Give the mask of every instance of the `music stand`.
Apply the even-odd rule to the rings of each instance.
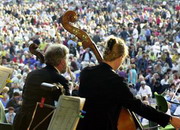
[[[43,104],[41,102],[37,102],[32,116],[29,126],[28,126],[27,130],[31,129],[32,130],[47,129],[47,123],[48,125],[50,121],[54,111],[56,107],[48,104]],[[37,113],[39,114],[37,115],[42,115],[38,113],[43,113],[41,114],[44,115],[44,113],[48,114],[44,117],[40,116],[37,116],[36,113]],[[43,107],[41,106],[43,105]]]

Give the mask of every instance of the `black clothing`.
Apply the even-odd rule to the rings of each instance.
[[[99,35],[97,34],[93,36],[92,40],[97,44],[99,42],[101,42],[101,39]]]
[[[104,63],[100,63],[100,65],[85,68],[81,73],[80,76],[80,80],[79,93],[80,97],[82,97],[86,98],[86,101],[83,110],[86,111],[85,117],[80,119],[77,129],[78,130],[116,130],[117,128],[117,122],[120,110],[121,110],[122,106],[150,120],[158,123],[163,126],[165,126],[168,124],[170,116],[158,111],[155,109],[147,105],[143,104],[140,100],[135,98],[128,88],[127,83],[125,83],[123,78],[116,74],[108,64]]]
[[[74,55],[72,56],[76,56],[76,48],[71,44],[69,48],[69,53],[72,54]]]
[[[167,62],[170,68],[174,67],[172,65],[172,60],[169,56],[167,57],[166,57],[165,61]]]
[[[18,99],[15,99],[13,96],[8,102],[6,106],[6,108],[13,107],[15,110],[16,113],[19,108],[20,106],[18,103]]]
[[[120,34],[121,38],[126,41],[129,36],[128,32],[125,30],[123,30]]]
[[[82,61],[86,60],[85,59],[85,55],[88,54],[89,56],[89,62],[91,60],[92,56],[91,52],[89,50],[88,52],[84,52],[82,55]]]
[[[71,61],[70,65],[72,73],[73,72],[78,70],[78,66],[76,62],[75,61]]]
[[[79,91],[77,90],[73,90],[72,92],[72,96],[78,96],[79,95]]]
[[[9,49],[10,54],[14,56],[15,54],[15,46],[13,45],[11,45]]]
[[[53,105],[54,107],[54,102],[56,99],[56,102],[61,94],[62,94],[60,89],[53,91],[52,92],[46,91],[40,87],[40,86],[42,82],[53,83],[59,83],[63,85],[65,89],[65,94],[69,96],[68,82],[63,76],[58,73],[58,72],[53,66],[47,65],[47,66],[39,70],[36,70],[29,73],[26,80],[25,85],[23,89],[23,101],[21,109],[17,114],[15,118],[14,125],[15,130],[23,130],[27,129],[29,123],[31,119],[33,111],[37,102],[41,102],[42,97],[45,98],[45,104]],[[42,121],[47,114],[47,112],[45,110],[41,112],[38,112],[38,119],[39,117]],[[48,123],[44,126],[43,127],[43,130],[48,127]],[[38,128],[41,129],[42,129],[42,128]]]

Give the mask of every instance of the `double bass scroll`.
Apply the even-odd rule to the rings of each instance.
[[[92,50],[96,57],[98,61],[98,62],[102,62],[103,61],[102,56],[99,52],[98,54],[98,50],[96,45],[95,44],[88,35],[84,31],[77,28],[71,25],[70,23],[72,23],[76,22],[78,17],[77,16],[76,12],[72,11],[68,11],[63,15],[62,15],[60,19],[61,19],[61,23],[66,30],[72,34],[73,34],[79,38],[79,39],[82,43],[84,49],[89,48]]]
[[[33,54],[37,56],[37,59],[38,57],[41,63],[44,63],[44,58],[43,54],[39,51],[37,50],[38,46],[37,44],[33,43],[29,46],[29,51]]]

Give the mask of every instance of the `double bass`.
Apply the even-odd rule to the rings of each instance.
[[[61,19],[61,23],[64,28],[69,32],[79,38],[79,39],[82,43],[82,45],[84,49],[89,48],[92,50],[96,57],[99,63],[103,61],[103,59],[101,53],[99,52],[97,47],[88,35],[84,31],[73,26],[69,23],[73,23],[77,21],[77,16],[76,12],[72,11],[67,11],[62,15],[60,19]],[[119,117],[117,124],[117,129],[120,130],[134,130],[139,129],[141,130],[142,128],[141,124],[139,123],[138,119],[137,119],[135,114],[127,109],[123,108],[122,108],[120,112]]]

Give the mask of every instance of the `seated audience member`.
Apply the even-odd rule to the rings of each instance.
[[[145,81],[141,81],[141,86],[137,94],[141,96],[141,98],[145,97],[150,98],[152,96],[152,92],[150,87],[148,85],[147,86]]]
[[[21,104],[21,97],[20,93],[16,92],[14,94],[13,92],[13,97],[9,100],[6,106],[6,108],[13,107],[15,110],[15,112],[20,108]]]
[[[16,114],[14,111],[14,108],[13,107],[9,107],[8,110],[8,111],[5,115],[7,123],[13,124],[14,118]]]

